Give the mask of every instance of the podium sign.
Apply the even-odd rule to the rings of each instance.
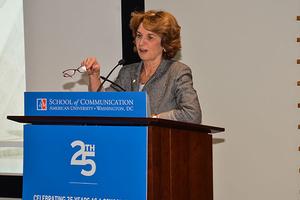
[[[141,200],[146,199],[147,181],[147,131],[146,127],[90,126],[70,126],[48,125],[25,125],[24,138],[25,144],[24,160],[25,160],[23,181],[23,199],[38,200],[46,199],[75,200]]]
[[[23,181],[23,199],[36,200],[141,200],[147,199],[147,126],[104,126],[82,125],[24,125],[24,158]],[[103,92],[99,93],[91,92],[25,92],[25,116],[72,116],[131,117],[147,117],[147,94],[140,92]]]
[[[147,117],[148,114],[147,109],[148,102],[146,93],[142,92],[100,92],[102,93],[94,92],[25,92],[24,102],[25,100],[25,116],[80,116],[123,117]]]

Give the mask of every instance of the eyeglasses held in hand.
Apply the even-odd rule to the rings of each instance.
[[[64,77],[69,77],[71,78],[77,73],[75,72],[84,73],[87,71],[85,66],[81,66],[75,69],[67,69],[62,72]],[[107,81],[113,85],[114,85],[122,91],[126,91],[125,89],[116,83],[102,76],[100,76],[100,78],[106,81]]]
[[[71,78],[77,73],[75,72],[84,73],[86,72],[86,66],[81,66],[75,69],[67,69],[62,72],[64,77],[69,77]]]

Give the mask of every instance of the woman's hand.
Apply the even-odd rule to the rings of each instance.
[[[101,83],[100,78],[100,63],[99,65],[95,57],[89,57],[87,58],[81,62],[81,66],[85,66],[87,71],[87,73],[89,76],[89,91],[97,91]]]
[[[95,57],[89,57],[87,58],[81,62],[81,66],[85,66],[88,74],[90,76],[94,76],[98,78],[99,78],[100,72],[100,66],[97,61]]]

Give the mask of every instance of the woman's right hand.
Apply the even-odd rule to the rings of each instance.
[[[85,66],[87,71],[87,73],[89,76],[89,91],[97,91],[99,86],[100,86],[101,82],[99,78],[100,78],[100,66],[97,61],[95,57],[88,57],[81,62],[81,66]]]
[[[88,74],[90,76],[94,76],[98,78],[99,78],[100,74],[100,63],[99,65],[95,57],[89,57],[85,59],[81,62],[81,66],[85,66]]]

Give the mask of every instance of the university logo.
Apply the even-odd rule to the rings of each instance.
[[[47,109],[47,99],[45,98],[38,98],[37,101],[37,110],[39,110],[46,111]]]
[[[85,176],[93,176],[96,171],[96,165],[95,161],[90,158],[86,158],[89,157],[95,157],[95,150],[96,146],[93,144],[86,144],[83,142],[79,140],[76,140],[71,143],[72,148],[75,148],[77,145],[79,148],[79,150],[73,154],[70,164],[73,165],[77,165],[84,166],[84,168],[87,168],[81,170],[81,174]],[[90,167],[85,167],[87,165]],[[91,169],[89,170],[85,170],[87,169]]]

